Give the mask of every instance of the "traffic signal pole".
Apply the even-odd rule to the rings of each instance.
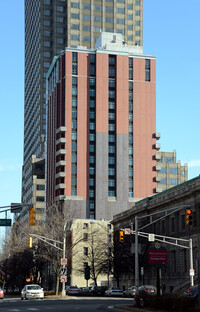
[[[135,284],[137,290],[139,286],[139,271],[138,254],[138,217],[136,214],[135,219]]]
[[[189,246],[190,262],[190,278],[191,286],[194,286],[194,275],[193,271],[194,273],[193,264],[193,259],[192,244],[192,240],[190,237],[189,242]]]

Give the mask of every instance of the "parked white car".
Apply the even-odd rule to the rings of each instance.
[[[44,298],[44,294],[43,287],[42,289],[39,285],[35,284],[29,284],[31,285],[27,285],[22,289],[21,294],[21,300],[26,299],[26,300],[29,299],[33,299],[31,298],[38,299],[42,299]]]
[[[122,297],[124,295],[122,290],[120,288],[116,287],[110,287],[109,289],[105,291],[105,296],[120,296]]]

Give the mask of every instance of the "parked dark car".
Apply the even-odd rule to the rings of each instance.
[[[139,286],[137,291],[136,292],[135,296],[135,300],[139,303],[141,307],[143,307],[147,304],[148,300],[148,297],[152,295],[156,295],[157,293],[157,288],[155,286],[151,285],[141,285],[143,286]]]
[[[93,286],[90,291],[91,295],[96,296],[104,296],[104,295],[106,288],[103,286]]]
[[[198,298],[199,291],[198,286],[194,286],[190,287],[188,289],[184,290],[183,295],[186,297],[194,298]]]

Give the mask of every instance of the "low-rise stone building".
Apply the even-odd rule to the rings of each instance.
[[[150,233],[167,237],[187,239],[192,238],[193,249],[194,283],[197,283],[198,275],[200,248],[200,237],[199,233],[200,225],[200,176],[195,178],[155,195],[143,199],[135,203],[132,208],[114,216],[113,223],[115,233],[122,229],[130,229],[134,230],[135,226],[135,216],[138,215],[138,225],[139,229],[143,227],[142,232]],[[167,290],[174,290],[185,286],[191,283],[191,269],[189,257],[189,249],[182,247],[168,244],[161,242],[159,244],[167,249],[167,264],[160,265],[161,271],[161,281],[165,282],[167,286]],[[124,242],[120,244],[119,239],[116,239],[117,248],[123,245],[125,252],[122,261],[122,274],[120,280],[120,284],[121,288],[126,288],[127,286],[135,284],[135,257],[134,252],[135,234],[124,235]],[[156,244],[153,242],[149,242],[148,239],[139,236],[139,284],[143,283],[156,285],[156,265],[150,265],[148,259],[148,249]],[[192,209],[192,225],[186,225],[186,208]],[[185,246],[189,245],[186,241]],[[144,215],[152,215],[146,217]]]

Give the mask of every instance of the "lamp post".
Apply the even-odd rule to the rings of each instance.
[[[110,274],[109,275],[110,271],[109,273],[110,269],[109,271],[110,263],[110,235],[109,231],[110,227],[110,223],[107,223],[107,278],[108,287],[109,289],[109,284]],[[103,228],[104,231],[106,231],[104,226],[97,222],[90,222],[90,224],[95,224]]]

